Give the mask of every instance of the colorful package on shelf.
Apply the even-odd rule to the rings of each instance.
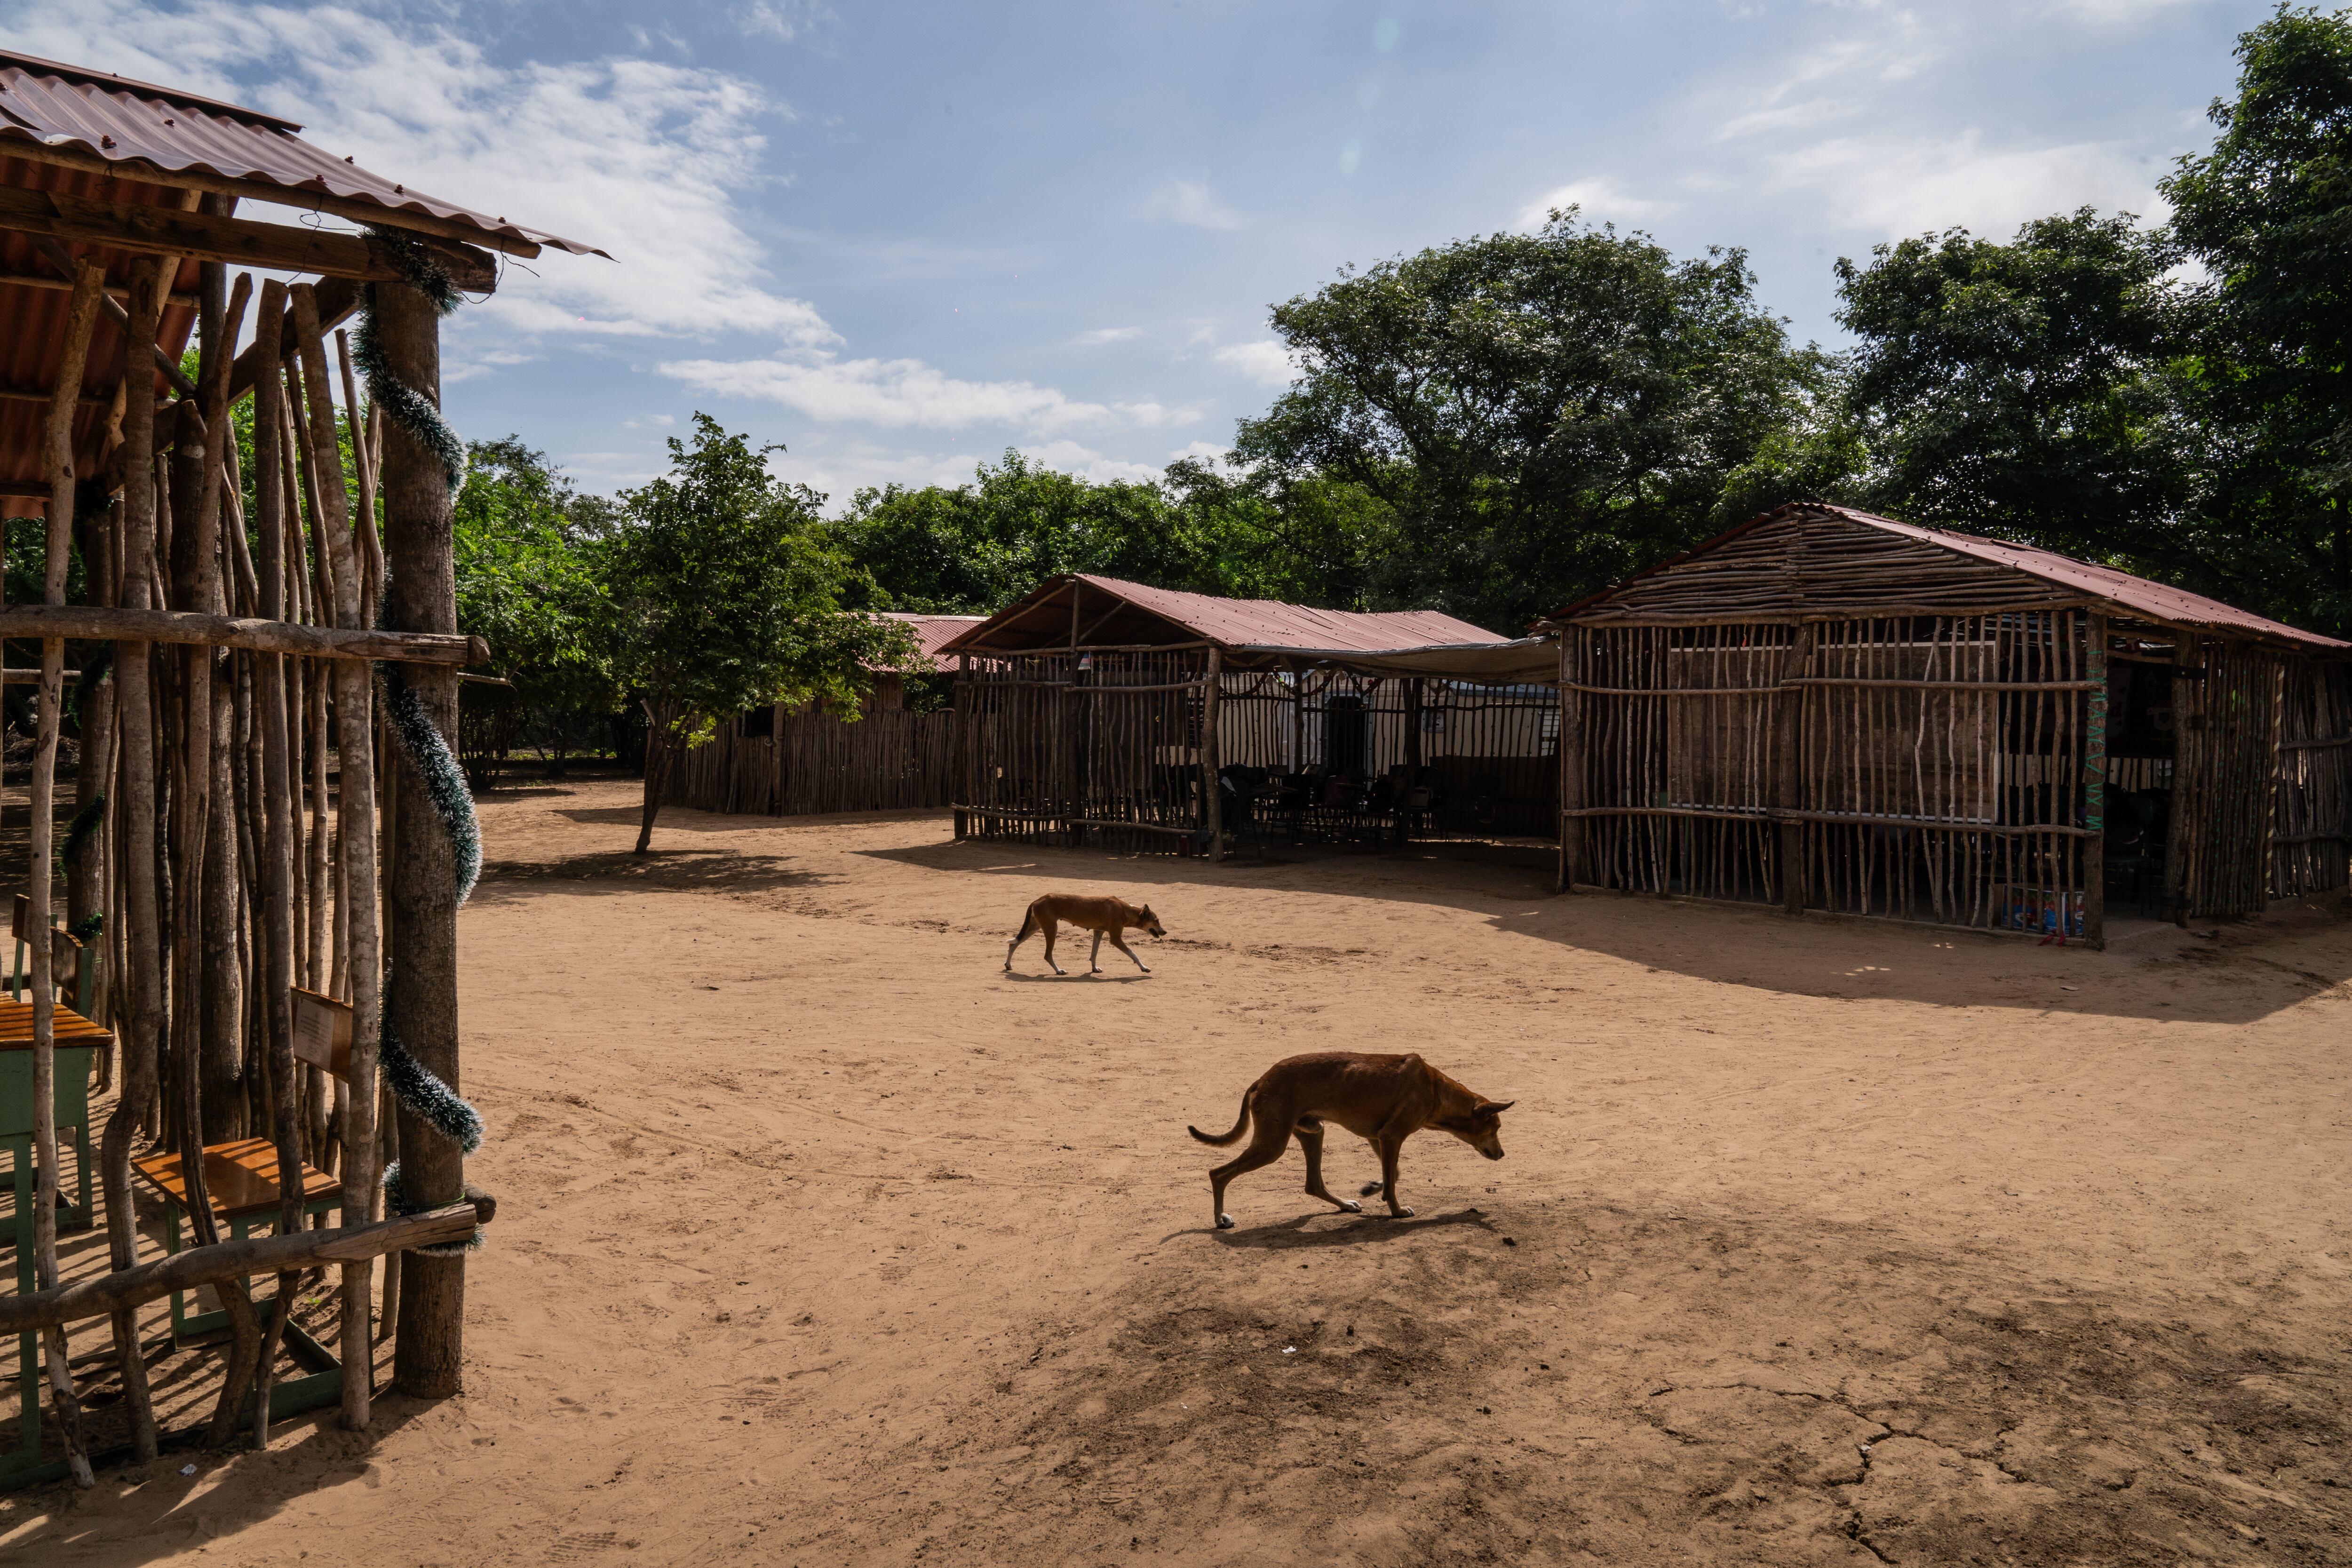
[[[2011,886],[2002,902],[2003,914],[1999,923],[2005,929],[2038,932],[2045,936],[2063,934],[2071,939],[2083,937],[2084,930],[2084,894],[2080,891],[2057,892],[2048,889]]]

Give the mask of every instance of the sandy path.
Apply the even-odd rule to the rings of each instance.
[[[0,1559],[47,1563],[138,1563],[199,1547],[222,1563],[1110,1563],[2352,1561],[2346,1424],[2352,925],[2315,909],[2200,939],[2164,931],[2099,954],[1906,928],[1544,894],[1542,872],[1438,854],[1220,867],[950,844],[940,817],[799,823],[673,814],[650,865],[628,857],[632,785],[598,783],[501,797],[485,810],[494,868],[464,919],[467,1085],[493,1129],[475,1172],[507,1205],[471,1277],[468,1394],[433,1408],[391,1397],[371,1438],[297,1422],[264,1455],[191,1456],[0,1501]],[[1412,1223],[1314,1215],[1295,1159],[1236,1184],[1237,1233],[1211,1235],[1203,1151],[1182,1125],[1229,1125],[1243,1085],[1280,1055],[1328,1047],[1420,1050],[1485,1093],[1514,1099],[1499,1166],[1426,1135],[1402,1163]],[[996,969],[1026,899],[1081,888],[1150,900],[1172,934],[1139,950],[1156,973],[1053,979],[1033,941],[1013,977]],[[1333,1187],[1373,1173],[1368,1151],[1338,1138]]]

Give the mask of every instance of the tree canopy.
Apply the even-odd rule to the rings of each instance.
[[[645,812],[637,848],[646,849],[671,764],[680,749],[707,738],[717,722],[755,707],[823,700],[854,719],[866,684],[865,666],[908,659],[915,650],[904,626],[845,607],[857,570],[835,544],[820,516],[823,496],[771,477],[765,458],[779,447],[758,447],[698,413],[692,445],[670,438],[671,472],[625,496],[612,535],[601,543],[613,668],[644,705],[649,726]]]

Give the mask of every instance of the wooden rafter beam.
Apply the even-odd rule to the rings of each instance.
[[[263,182],[224,177],[198,171],[168,171],[142,160],[113,161],[79,148],[53,147],[11,139],[0,141],[0,155],[75,169],[118,179],[153,184],[331,214],[362,224],[375,224],[482,247],[527,259],[540,256],[542,247],[532,241],[481,229],[471,224],[404,209],[388,208],[373,202],[283,187]]]
[[[150,206],[111,205],[50,192],[0,186],[0,227],[69,243],[364,281],[401,281],[404,277],[382,241],[372,237]],[[497,282],[495,262],[488,254],[466,245],[437,239],[432,242],[434,256],[461,290],[478,293],[493,290]]]
[[[0,637],[141,641],[211,646],[306,657],[464,666],[488,662],[490,650],[482,638],[469,635],[344,629],[198,613],[83,605],[12,605],[0,607]]]
[[[16,286],[46,291],[70,292],[73,285],[70,280],[48,272],[26,272],[0,268],[0,286]],[[166,305],[193,309],[200,303],[194,292],[173,291],[166,295]],[[128,299],[129,291],[126,285],[110,283],[105,286],[108,298],[120,300]]]

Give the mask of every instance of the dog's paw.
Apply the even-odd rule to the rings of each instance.
[[[1391,1217],[1402,1219],[1414,1216],[1414,1210],[1407,1206],[1399,1205],[1392,1208],[1391,1212]]]
[[[1383,1190],[1384,1183],[1376,1180],[1364,1184],[1360,1190],[1360,1196],[1370,1196],[1380,1193]]]
[[[1226,1229],[1234,1228],[1236,1223],[1230,1214],[1220,1213],[1217,1217],[1217,1229]]]
[[[1354,1214],[1360,1214],[1364,1212],[1361,1203],[1351,1200],[1341,1200],[1339,1206],[1343,1211]]]

